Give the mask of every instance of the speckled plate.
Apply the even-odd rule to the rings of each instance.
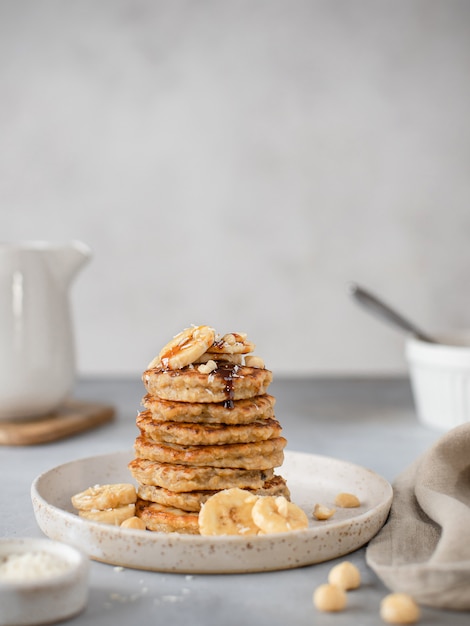
[[[133,451],[125,451],[73,461],[57,467],[37,477],[32,485],[31,492],[34,511],[38,525],[49,538],[67,543],[79,548],[93,559],[115,565],[153,571],[187,573],[234,573],[267,571],[293,568],[325,561],[345,555],[366,544],[380,529],[386,520],[392,502],[392,488],[386,480],[375,473],[360,466],[332,458],[296,452],[286,451],[284,463],[280,472],[287,480],[292,500],[304,508],[310,519],[309,529],[277,534],[245,537],[235,536],[208,537],[170,533],[160,533],[110,526],[81,519],[73,511],[70,500],[72,495],[98,483],[132,482],[126,465],[133,457]],[[312,513],[315,503],[321,503],[331,507],[338,492],[349,492],[358,496],[362,506],[352,509],[338,509],[330,520],[321,522],[314,519]]]

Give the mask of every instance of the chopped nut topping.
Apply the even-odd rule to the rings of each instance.
[[[197,369],[201,373],[205,374],[209,374],[217,368],[217,364],[214,360],[210,360],[206,363],[200,364]]]
[[[251,355],[245,357],[245,365],[249,367],[257,368],[261,369],[265,369],[265,364],[262,358],[257,356]]]

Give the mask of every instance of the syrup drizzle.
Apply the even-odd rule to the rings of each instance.
[[[213,372],[224,380],[225,385],[224,390],[226,397],[223,403],[223,407],[230,409],[234,409],[234,401],[233,380],[234,376],[238,370],[239,366],[235,364],[223,362],[219,362],[216,370]]]
[[[168,349],[162,354],[160,356],[160,360],[166,370],[170,359],[182,352],[187,346],[189,342],[189,338],[185,338],[183,341],[172,346]]]

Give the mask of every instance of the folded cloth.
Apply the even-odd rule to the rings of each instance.
[[[389,517],[385,525],[369,544],[366,551],[366,561],[388,588],[397,592],[405,592],[413,596],[418,603],[435,607],[463,610],[470,609],[470,423],[466,423],[446,433],[423,455],[399,476],[393,484],[394,496]]]

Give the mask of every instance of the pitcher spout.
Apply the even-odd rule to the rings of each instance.
[[[66,245],[48,250],[49,254],[51,270],[66,288],[71,282],[83,265],[91,259],[92,253],[90,248],[84,243],[80,241],[73,241]]]

